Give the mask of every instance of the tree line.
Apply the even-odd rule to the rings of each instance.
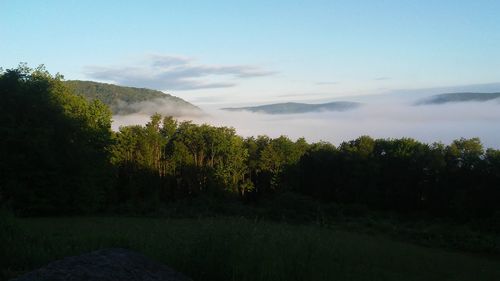
[[[308,143],[302,138],[294,141],[285,136],[274,138],[263,136],[245,138],[238,136],[233,128],[194,124],[186,121],[180,122],[169,116],[153,115],[147,124],[121,127],[116,133],[111,130],[111,113],[108,107],[97,100],[90,102],[74,94],[64,85],[62,76],[49,74],[42,66],[34,70],[22,65],[15,69],[3,71],[0,75],[0,134],[0,150],[2,157],[0,164],[0,204],[23,215],[70,214],[109,212],[152,212],[174,201],[202,196],[213,196],[251,203],[287,192],[302,194],[321,202],[358,205],[405,214],[417,214],[452,217],[462,219],[500,216],[500,150],[485,149],[478,138],[456,140],[447,146],[441,143],[425,144],[410,138],[392,139],[374,139],[366,135],[336,146],[328,142]]]

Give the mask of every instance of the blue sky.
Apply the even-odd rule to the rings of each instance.
[[[44,63],[51,72],[60,72],[68,79],[81,79],[106,81],[133,86],[150,87],[166,91],[199,104],[248,103],[301,100],[377,93],[392,90],[500,82],[500,1],[223,1],[18,1],[0,0],[0,65],[4,68],[14,67],[20,62],[27,62],[33,66]]]

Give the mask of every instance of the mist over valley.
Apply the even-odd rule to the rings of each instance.
[[[197,124],[207,123],[212,125],[233,127],[244,137],[263,135],[274,137],[285,135],[293,139],[303,137],[310,142],[327,141],[336,144],[356,138],[363,135],[369,135],[376,138],[396,138],[409,137],[428,143],[438,142],[449,143],[454,139],[480,137],[486,147],[500,147],[500,104],[496,90],[500,89],[500,83],[489,85],[475,85],[445,88],[445,90],[468,89],[483,89],[487,87],[494,91],[490,93],[460,93],[437,94],[443,88],[400,91],[383,95],[369,95],[352,98],[353,102],[335,101],[328,103],[283,103],[253,106],[221,108],[220,105],[199,105],[200,111],[193,111],[186,108],[180,113],[181,108],[168,103],[157,102],[152,100],[128,105],[138,111],[130,114],[115,114],[113,125],[115,130],[124,125],[145,124],[149,121],[150,115],[155,112],[165,115],[171,115],[185,121],[191,120]],[[345,97],[340,97],[339,100],[345,100]]]

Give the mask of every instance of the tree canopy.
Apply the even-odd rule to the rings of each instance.
[[[33,211],[56,212],[77,212],[101,208],[105,199],[105,192],[102,188],[110,184],[111,177],[109,171],[108,148],[111,143],[111,113],[107,107],[99,101],[88,102],[83,98],[71,93],[62,82],[62,75],[51,76],[42,65],[34,70],[24,65],[20,65],[17,69],[7,70],[0,74],[0,95],[2,99],[0,106],[0,143],[2,159],[0,163],[2,174],[0,178],[0,196],[3,202],[7,202],[20,211],[29,213]]]
[[[370,208],[405,214],[414,213],[463,219],[493,217],[500,215],[500,151],[493,149],[485,149],[478,138],[458,139],[447,145],[440,143],[426,144],[410,138],[390,139],[374,139],[365,135],[337,146],[324,142],[308,144],[303,138],[292,140],[285,136],[274,138],[263,136],[244,138],[236,134],[234,128],[218,127],[186,121],[180,122],[170,116],[152,115],[148,124],[121,127],[116,133],[111,131],[111,110],[99,100],[88,100],[72,92],[59,74],[51,75],[42,67],[31,69],[22,64],[18,68],[4,71],[0,75],[0,150],[2,157],[0,164],[0,203],[22,214],[48,214],[89,213],[102,211],[147,213],[178,200],[202,196],[213,196],[254,203],[264,198],[272,198],[280,193],[291,192],[308,196],[320,202],[361,205]]]

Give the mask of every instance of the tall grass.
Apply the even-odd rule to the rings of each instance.
[[[52,218],[18,219],[6,217],[0,221],[2,243],[0,257],[2,277],[6,279],[68,255],[75,255],[101,248],[118,247],[133,249],[170,266],[196,280],[236,280],[240,281],[277,280],[465,280],[500,280],[500,261],[453,252],[422,247],[371,235],[357,234],[329,229],[313,225],[293,225],[282,223],[263,222],[240,218],[175,219],[109,217],[85,218]]]

